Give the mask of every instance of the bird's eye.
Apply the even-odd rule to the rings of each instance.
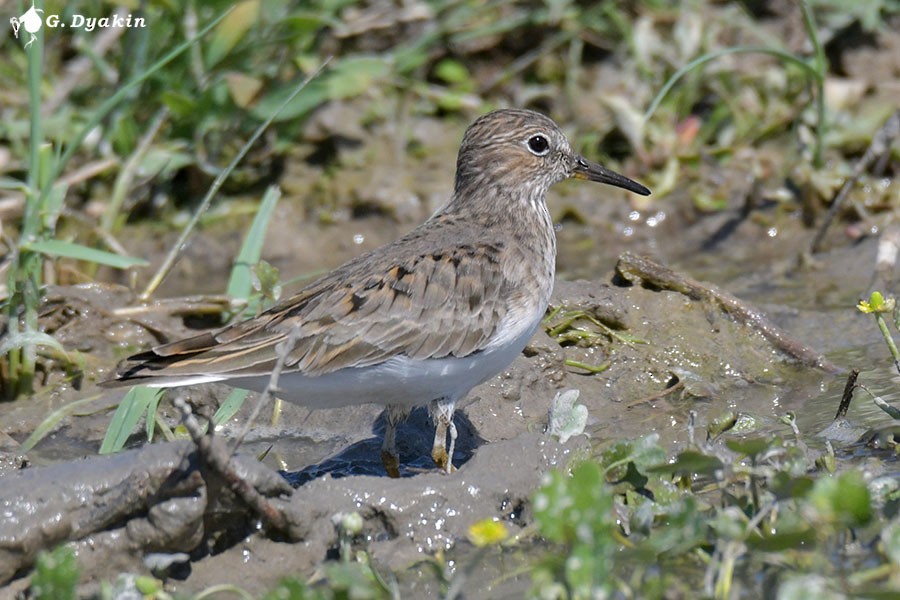
[[[542,135],[534,135],[527,140],[527,146],[532,153],[538,156],[544,156],[549,150],[549,141]]]

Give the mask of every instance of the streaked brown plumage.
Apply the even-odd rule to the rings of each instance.
[[[382,457],[391,476],[400,473],[394,441],[396,423],[414,406],[428,404],[437,424],[433,457],[440,467],[450,470],[455,432],[452,421],[455,403],[473,387],[505,368],[529,340],[546,309],[553,283],[556,248],[552,221],[544,199],[549,186],[567,177],[590,179],[648,195],[648,189],[575,155],[559,128],[547,117],[531,111],[510,109],[491,112],[476,120],[467,130],[458,156],[454,195],[428,221],[397,241],[352,260],[257,317],[205,334],[161,346],[125,360],[114,383],[144,384],[164,387],[219,380],[237,387],[264,390],[277,358],[276,346],[298,325],[299,337],[287,357],[280,385],[283,399],[319,408],[371,402],[388,405],[389,415]],[[448,453],[446,434],[449,429],[451,440]]]

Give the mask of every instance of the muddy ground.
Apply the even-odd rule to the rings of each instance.
[[[438,595],[440,588],[429,562],[435,552],[444,551],[452,564],[463,564],[474,548],[466,541],[467,526],[485,518],[502,518],[524,533],[531,521],[529,499],[545,470],[615,440],[657,433],[673,451],[688,445],[690,415],[695,414],[697,431],[729,410],[752,417],[755,433],[788,434],[778,417],[792,410],[805,433],[823,429],[832,417],[845,377],[799,363],[712,303],[653,286],[629,285],[611,270],[593,280],[559,281],[550,309],[561,309],[546,325],[551,329],[567,311],[580,310],[597,320],[580,319],[575,326],[598,335],[588,348],[563,343],[542,330],[504,374],[473,390],[456,417],[460,435],[455,461],[459,471],[449,475],[430,472],[431,425],[423,409],[400,430],[404,479],[387,479],[379,461],[381,410],[373,405],[315,412],[287,404],[279,425],[269,425],[266,417],[254,427],[242,452],[249,458],[268,449],[264,464],[282,471],[297,488],[289,499],[279,489],[272,492],[293,508],[298,523],[290,539],[258,532],[258,520],[245,506],[217,508],[214,496],[229,496],[217,488],[193,487],[173,512],[190,517],[176,526],[147,517],[150,498],[133,502],[87,527],[77,516],[114,492],[131,496],[121,483],[180,462],[170,457],[98,458],[94,455],[122,391],[100,390],[95,383],[108,376],[115,363],[114,339],[140,345],[187,332],[183,318],[162,312],[124,320],[114,310],[133,303],[128,290],[95,285],[55,290],[47,298],[65,303],[45,315],[59,319],[57,335],[68,348],[81,350],[92,362],[80,389],[60,384],[30,401],[3,405],[5,481],[1,498],[20,512],[0,530],[7,554],[5,578],[25,572],[35,550],[64,539],[75,539],[89,590],[98,581],[125,572],[149,572],[148,557],[181,552],[168,570],[167,589],[194,593],[216,584],[233,583],[256,595],[287,575],[311,575],[339,547],[334,515],[357,511],[364,517],[364,531],[356,540],[379,568],[395,572],[409,594]],[[843,367],[862,367],[884,358],[875,328],[852,305],[872,281],[875,238],[854,244],[838,242],[833,250],[817,256],[815,265],[795,265],[807,232],[771,237],[759,225],[746,220],[733,231],[728,249],[707,273],[738,273],[717,283],[750,301],[787,332]],[[553,396],[565,389],[577,389],[590,417],[585,431],[563,445],[543,432]],[[94,398],[27,454],[28,469],[17,473],[17,445],[51,412],[72,399]],[[691,263],[690,249],[713,224],[701,222],[668,239],[654,229],[654,245],[683,243],[684,264]],[[194,405],[217,405],[228,389],[213,386],[186,391]],[[512,594],[529,586],[527,574],[502,581],[492,594]],[[480,585],[491,585],[501,566],[487,563],[470,575]],[[326,229],[335,245],[367,224]],[[863,407],[850,415],[864,425],[877,425],[882,418]],[[565,364],[566,360],[610,367],[597,375]],[[231,436],[249,412],[247,406],[220,434]],[[776,260],[745,262],[750,248]],[[560,234],[564,246],[581,243],[564,226]],[[173,427],[177,424],[174,409],[164,402],[162,412]],[[27,577],[12,581],[7,593],[27,586]],[[39,481],[20,478],[37,477],[45,466],[57,470]],[[40,484],[57,491],[35,496],[33,492]],[[58,486],[74,486],[81,494],[59,492]],[[620,210],[600,197],[597,205]],[[743,256],[736,265],[728,259],[732,253]],[[602,234],[589,242],[604,247]],[[347,244],[347,254],[363,249]]]
[[[265,417],[254,426],[242,450],[246,463],[267,450],[263,464],[285,474],[284,480],[254,471],[274,502],[294,518],[289,534],[266,534],[257,517],[213,481],[195,477],[199,464],[190,444],[180,441],[147,449],[140,433],[120,456],[97,458],[96,452],[122,391],[97,388],[127,351],[191,333],[209,322],[164,306],[126,315],[119,310],[137,305],[126,276],[100,271],[98,283],[49,289],[42,323],[66,348],[83,356],[83,378],[49,370],[36,396],[0,405],[0,504],[13,515],[0,523],[0,596],[11,597],[29,585],[29,567],[37,551],[72,539],[84,572],[84,593],[96,592],[100,582],[124,572],[157,574],[172,593],[191,593],[230,582],[257,596],[285,575],[310,577],[336,554],[340,539],[334,516],[358,511],[365,524],[352,544],[368,551],[376,568],[394,572],[405,597],[436,597],[442,592],[432,557],[441,552],[451,572],[476,554],[465,535],[470,524],[488,518],[502,519],[524,537],[533,531],[530,498],[545,471],[612,442],[656,433],[673,452],[683,447],[711,421],[730,411],[748,417],[750,432],[789,436],[779,417],[794,411],[801,431],[813,439],[833,418],[846,375],[804,364],[772,346],[772,342],[713,303],[653,285],[628,284],[613,271],[622,251],[646,254],[683,273],[708,281],[748,302],[788,334],[842,368],[858,367],[871,388],[890,402],[896,386],[878,330],[853,306],[874,284],[877,236],[893,218],[885,211],[860,226],[831,228],[824,253],[805,255],[814,232],[795,209],[780,203],[786,178],[778,174],[758,175],[759,161],[709,167],[724,208],[707,214],[690,210],[693,191],[685,188],[637,204],[620,191],[569,181],[551,192],[550,207],[559,224],[559,280],[551,308],[559,311],[506,371],[473,391],[458,412],[457,472],[447,475],[430,470],[431,424],[422,410],[400,429],[403,479],[388,479],[379,461],[382,411],[375,405],[314,412],[288,404],[276,426]],[[397,237],[425,218],[444,200],[451,186],[456,148],[464,125],[423,118],[408,127],[428,145],[427,157],[413,160],[380,151],[391,127],[366,133],[350,159],[322,192],[319,172],[300,159],[289,161],[281,183],[286,193],[272,222],[263,257],[279,268],[285,280],[321,271]],[[221,292],[246,224],[241,219],[220,219],[195,235],[178,267],[157,294],[158,298]],[[467,585],[493,597],[515,596],[529,587],[527,568],[515,573],[528,557],[501,564],[489,561],[475,566]],[[563,444],[544,432],[552,399],[564,389],[577,389],[589,415],[585,432]],[[136,224],[121,236],[131,254],[148,258],[152,266],[138,274],[135,289],[151,275],[176,236]],[[76,400],[85,401],[26,455],[20,445],[48,415]],[[587,315],[572,324],[590,334],[591,343],[578,345],[547,333],[574,309]],[[354,201],[327,218],[309,207],[309,193],[352,195]],[[195,407],[216,407],[228,390],[213,385],[184,392]],[[885,424],[886,416],[860,401],[848,416],[862,428]],[[218,434],[232,436],[248,415],[252,401]],[[848,59],[850,76],[862,76],[866,49]],[[837,450],[848,456],[866,456],[852,438]],[[758,180],[764,201],[748,207],[745,198]],[[160,414],[174,429],[178,414],[166,400]],[[571,363],[609,366],[596,374]],[[898,201],[895,184],[881,195]],[[794,149],[773,151],[769,164]],[[326,111],[319,120],[342,121]],[[883,97],[898,93],[887,82]],[[172,472],[182,479],[163,485]]]

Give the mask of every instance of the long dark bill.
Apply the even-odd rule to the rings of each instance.
[[[625,189],[641,195],[650,195],[651,191],[644,186],[626,177],[595,163],[589,161],[582,157],[578,156],[575,160],[575,164],[572,171],[573,177],[611,185]]]

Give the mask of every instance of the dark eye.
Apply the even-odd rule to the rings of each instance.
[[[527,144],[530,151],[538,156],[543,156],[549,151],[549,141],[542,135],[534,135],[528,139]]]

